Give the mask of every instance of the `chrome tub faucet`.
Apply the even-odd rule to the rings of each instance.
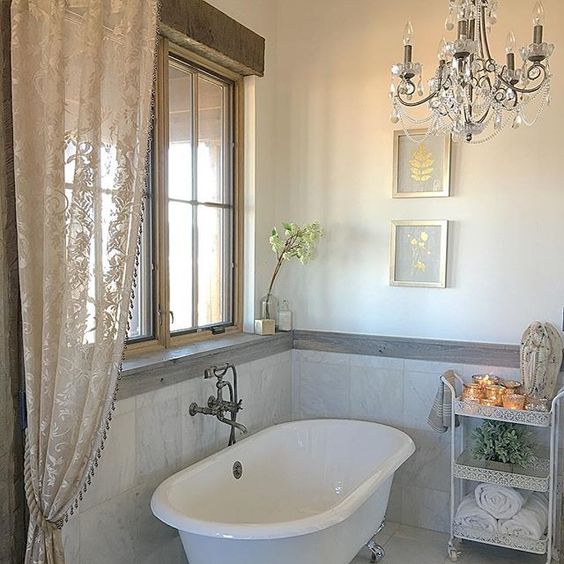
[[[216,378],[216,396],[211,396],[208,398],[207,407],[200,407],[194,401],[189,408],[189,415],[194,416],[197,414],[210,415],[216,417],[219,421],[228,425],[231,427],[229,442],[229,446],[236,443],[235,429],[239,430],[243,435],[248,432],[246,427],[236,421],[238,412],[242,410],[242,400],[238,400],[237,383],[237,372],[234,365],[228,363],[220,367],[214,366],[205,369],[204,374],[204,379]],[[223,399],[223,390],[226,386],[229,393],[229,400]],[[224,378],[231,371],[233,375],[233,384]],[[230,414],[228,419],[225,414]]]

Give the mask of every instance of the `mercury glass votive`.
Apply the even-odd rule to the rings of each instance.
[[[500,402],[498,400],[482,399],[480,403],[484,406],[494,407],[498,407],[500,406]]]
[[[484,387],[495,384],[499,384],[499,377],[489,374],[478,374],[472,376],[473,382],[478,384]]]
[[[503,398],[503,407],[508,409],[519,410],[523,410],[525,406],[525,401],[526,397],[524,395],[520,394],[506,393]]]
[[[477,383],[471,383],[469,384],[464,384],[464,389],[462,395],[462,399],[465,401],[478,401],[484,398],[484,390],[482,386]]]
[[[503,382],[503,386],[507,389],[507,393],[516,394],[521,394],[522,390],[522,383],[517,381],[511,380],[507,380]]]
[[[493,401],[500,406],[503,404],[503,398],[505,394],[506,390],[504,387],[496,384],[486,385],[484,390],[485,392],[485,399]]]
[[[526,402],[525,409],[529,411],[550,412],[550,403],[548,399],[542,398],[534,398],[526,395]]]

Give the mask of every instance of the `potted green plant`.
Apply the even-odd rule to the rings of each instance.
[[[323,235],[323,231],[318,221],[300,226],[294,223],[283,223],[284,232],[281,236],[276,227],[273,228],[269,241],[273,251],[277,255],[277,260],[266,295],[261,300],[261,319],[274,319],[277,323],[278,305],[278,300],[272,293],[275,282],[284,262],[296,259],[303,264],[310,262],[314,255],[316,244]]]
[[[531,433],[521,426],[498,421],[486,421],[473,432],[472,436],[475,442],[472,452],[474,458],[485,462],[485,466],[495,470],[512,471],[514,466],[525,467],[531,463],[534,457],[533,444],[531,440]]]

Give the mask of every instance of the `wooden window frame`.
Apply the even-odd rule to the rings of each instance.
[[[153,328],[154,338],[141,341],[132,341],[127,344],[127,357],[134,356],[163,349],[184,346],[194,343],[211,340],[242,332],[243,328],[243,260],[244,212],[243,189],[244,176],[243,161],[244,117],[243,77],[180,46],[161,36],[159,43],[155,94],[154,147],[152,167],[153,249],[153,302],[154,315]],[[168,168],[166,152],[168,133],[168,100],[165,95],[168,78],[168,61],[170,55],[185,62],[233,83],[233,149],[232,153],[233,205],[233,272],[232,277],[233,305],[233,323],[225,328],[223,333],[214,335],[210,329],[198,330],[191,333],[171,335],[170,328],[170,311],[168,275],[168,241],[166,191]]]

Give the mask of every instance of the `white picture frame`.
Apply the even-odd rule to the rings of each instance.
[[[447,266],[449,227],[449,220],[393,220],[391,226],[390,265],[390,285],[396,286],[436,288],[447,288]]]
[[[426,198],[449,197],[451,192],[451,135],[435,136],[427,135],[425,130],[408,130],[408,135],[403,130],[394,132],[394,145],[393,198]]]

